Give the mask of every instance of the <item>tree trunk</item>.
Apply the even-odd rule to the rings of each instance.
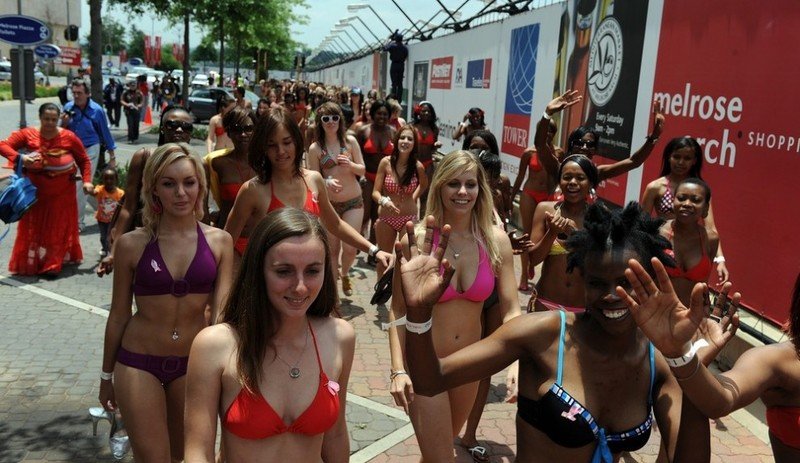
[[[102,0],[89,0],[90,12],[90,38],[89,42],[91,75],[91,94],[93,100],[102,106],[103,102],[102,83],[102,21],[101,16],[102,4]]]
[[[219,24],[219,39],[220,43],[219,66],[219,85],[220,87],[224,86],[224,41],[224,18],[220,15]]]
[[[188,101],[189,75],[189,51],[190,29],[190,17],[188,7],[184,16],[184,41],[183,48],[184,46],[183,60],[182,89],[182,94],[185,106],[185,101]]]
[[[240,63],[241,39],[237,38],[236,42],[235,65],[235,76],[237,80],[237,84],[236,84],[238,87],[238,79],[240,75]]]

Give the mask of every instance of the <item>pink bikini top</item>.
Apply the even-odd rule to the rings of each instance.
[[[482,302],[489,298],[494,290],[495,282],[495,278],[489,258],[483,246],[478,243],[479,259],[478,269],[474,280],[471,286],[463,292],[459,292],[450,285],[449,285],[439,300],[439,304],[455,299],[465,299],[474,302]],[[433,238],[433,248],[435,249],[439,240],[439,230],[435,230]]]

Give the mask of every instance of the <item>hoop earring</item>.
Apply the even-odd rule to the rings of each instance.
[[[159,197],[154,194],[152,196],[153,205],[152,206],[152,211],[156,214],[161,214],[163,210],[163,206],[161,202]]]

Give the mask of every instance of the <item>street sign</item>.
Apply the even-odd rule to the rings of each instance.
[[[143,64],[143,60],[140,58],[131,58],[128,62],[129,65],[134,66],[140,66]]]
[[[81,49],[78,47],[74,47],[63,46],[61,49],[61,54],[55,58],[54,63],[68,66],[79,67],[81,64]]]
[[[61,54],[61,50],[58,46],[51,44],[40,44],[34,49],[34,53],[38,56],[45,59],[54,58]]]
[[[4,15],[0,17],[0,40],[13,45],[22,46],[30,46],[39,44],[49,40],[51,33],[50,28],[43,22],[36,18],[22,15]]]

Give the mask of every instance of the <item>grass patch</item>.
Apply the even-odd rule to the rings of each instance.
[[[36,85],[35,95],[37,98],[41,98],[57,96],[58,91],[59,87],[51,86],[49,87]],[[11,100],[12,96],[11,83],[9,82],[0,82],[0,101],[4,101]]]

